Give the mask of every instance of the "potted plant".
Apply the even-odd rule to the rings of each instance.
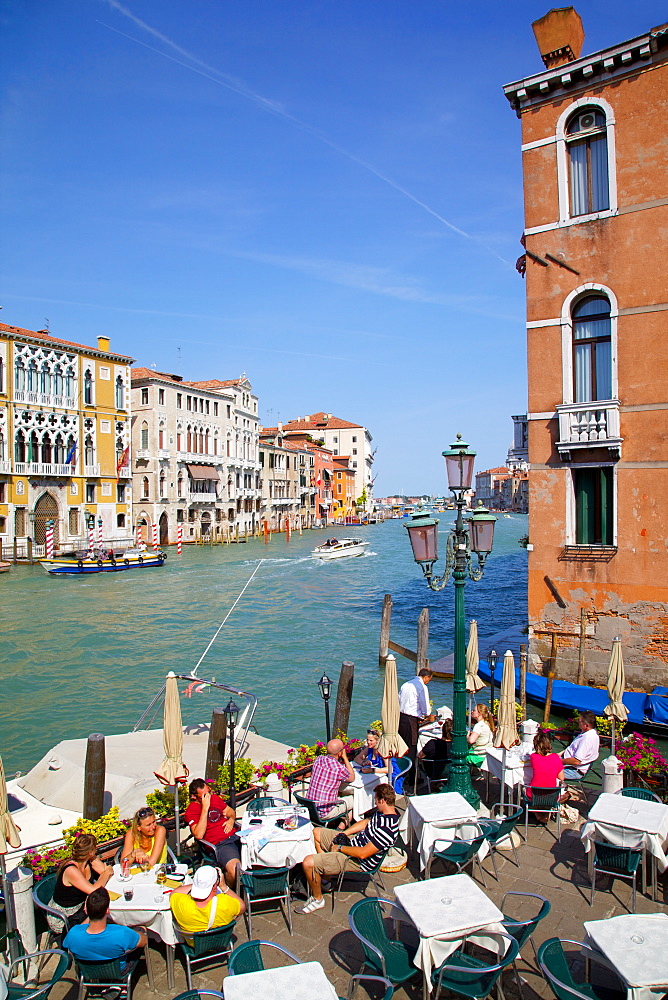
[[[656,741],[639,733],[634,732],[627,738],[619,742],[616,747],[616,755],[620,762],[624,772],[625,784],[629,785],[640,783],[659,785],[666,771],[668,763],[662,755],[656,748]]]

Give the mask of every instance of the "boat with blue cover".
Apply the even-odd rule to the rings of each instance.
[[[39,561],[47,573],[54,575],[76,575],[106,572],[115,572],[136,569],[144,569],[162,566],[166,560],[167,554],[158,548],[150,551],[138,548],[129,548],[118,554],[111,550],[90,551],[85,553],[76,553],[69,557],[47,558]]]

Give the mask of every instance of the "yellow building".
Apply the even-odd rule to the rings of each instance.
[[[66,551],[86,546],[89,526],[107,542],[121,542],[131,538],[130,389],[130,358],[110,353],[108,337],[98,337],[97,349],[53,337],[48,330],[34,331],[0,324],[0,540],[7,558],[15,548],[19,556],[26,554],[29,539],[37,546],[44,546],[47,521],[53,521],[56,548]]]

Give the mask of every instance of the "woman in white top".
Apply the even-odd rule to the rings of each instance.
[[[493,744],[493,736],[495,727],[494,720],[487,706],[483,704],[477,704],[470,714],[474,724],[467,737],[470,748],[467,755],[467,762],[478,767],[484,760],[487,751]]]

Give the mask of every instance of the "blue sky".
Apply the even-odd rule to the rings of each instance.
[[[479,453],[478,469],[502,463],[513,431],[509,415],[525,410],[524,284],[514,269],[523,224],[518,121],[502,93],[502,85],[542,69],[530,24],[549,9],[547,2],[456,2],[428,0],[231,0],[6,0],[0,6],[3,47],[1,154],[2,253],[0,287],[3,321],[37,330],[47,325],[55,336],[90,344],[101,333],[141,364],[199,379],[250,375],[265,425],[323,409],[370,427],[376,448],[376,493],[445,491],[441,452],[460,430]],[[666,20],[663,3],[585,0],[576,4],[586,30],[585,53],[623,41]]]

